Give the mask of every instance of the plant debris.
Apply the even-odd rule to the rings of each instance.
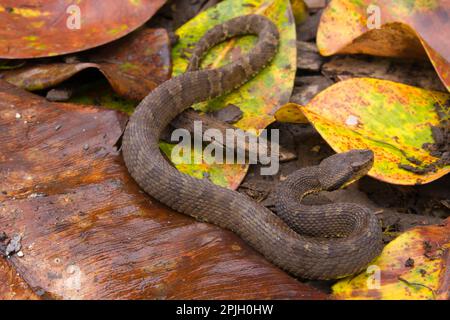
[[[450,107],[450,100],[447,100],[444,107],[437,103],[435,105],[438,116],[439,114],[440,120],[439,125],[433,125],[431,128],[434,143],[423,143],[422,148],[430,152],[432,156],[439,159],[434,162],[421,167],[414,167],[410,165],[399,164],[399,167],[417,174],[426,174],[430,172],[435,172],[440,168],[450,165],[450,115],[449,111]],[[416,165],[420,165],[421,163],[409,160]]]
[[[15,234],[11,239],[8,244],[5,251],[6,256],[9,256],[20,251],[21,247],[21,241],[22,237],[19,235]]]

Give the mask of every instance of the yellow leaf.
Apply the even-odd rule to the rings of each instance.
[[[430,0],[422,1],[400,0],[332,0],[322,14],[317,36],[317,45],[321,54],[326,55],[349,53],[361,53],[381,56],[423,58],[428,56],[445,86],[450,90],[450,38],[448,34],[450,27],[450,20],[442,17],[450,17],[450,7],[447,0]]]
[[[410,185],[428,183],[450,172],[450,165],[438,166],[436,171],[430,171],[420,174],[401,168],[405,166],[423,169],[439,160],[422,147],[426,143],[434,143],[431,126],[443,126],[449,117],[450,94],[422,89],[389,81],[365,78],[359,78],[339,82],[321,92],[304,107],[298,106],[301,111],[336,152],[343,152],[353,149],[371,149],[375,155],[375,164],[368,174],[373,177],[386,182],[405,185]]]
[[[188,61],[189,51],[206,32],[214,26],[235,17],[250,14],[261,14],[271,19],[277,26],[280,33],[280,43],[278,52],[272,63],[251,80],[238,89],[224,96],[203,103],[195,104],[193,108],[202,111],[213,111],[223,108],[230,104],[237,106],[243,113],[242,119],[235,123],[236,127],[245,131],[263,129],[274,121],[273,113],[281,105],[287,102],[292,92],[296,69],[296,40],[295,25],[289,0],[226,0],[213,7],[199,14],[176,31],[180,39],[172,51],[173,61],[173,75],[178,75],[185,72]],[[199,178],[207,176],[213,183],[233,189],[237,188],[247,172],[248,166],[240,164],[214,164],[188,165],[176,165],[180,171]],[[250,52],[256,41],[256,36],[246,36],[227,41],[211,49],[202,62],[202,68],[216,68],[227,64]],[[169,158],[172,146],[162,143],[162,149]]]
[[[290,102],[284,105],[277,110],[275,114],[275,118],[278,122],[297,123],[309,123],[308,119],[305,116],[301,110],[299,105]]]
[[[450,284],[450,217],[441,225],[418,227],[407,231],[386,245],[381,255],[373,261],[366,271],[355,277],[344,278],[333,286],[333,294],[336,299],[438,299],[446,300],[450,298],[448,289]]]

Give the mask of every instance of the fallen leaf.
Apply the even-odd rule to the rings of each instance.
[[[450,217],[441,225],[436,225],[417,227],[406,231],[387,245],[380,256],[373,261],[366,271],[357,276],[344,279],[333,285],[333,294],[336,299],[393,299],[397,300],[416,299],[435,299],[446,300],[450,298],[449,292],[450,282]]]
[[[360,53],[383,56],[423,58],[428,56],[445,86],[450,91],[450,38],[445,30],[450,30],[450,6],[447,0],[416,1],[402,0],[397,1],[383,0],[332,0],[322,15],[317,35],[317,44],[321,54],[327,56],[335,54],[352,53]],[[380,26],[376,26],[376,16],[379,12]]]
[[[308,17],[308,10],[307,6],[303,0],[290,0],[292,9],[293,15],[295,19],[295,23],[298,25],[304,22]]]
[[[38,299],[38,297],[21,277],[8,263],[7,260],[0,257],[0,300],[34,300]]]
[[[87,0],[75,1],[76,5],[66,1],[52,0],[43,1],[27,0],[0,0],[0,58],[7,58],[11,59],[45,57],[83,51],[112,41],[120,38],[141,26],[164,4],[167,0],[111,0],[107,1]]]
[[[278,122],[297,123],[301,123],[305,124],[310,122],[308,120],[300,109],[298,104],[290,102],[284,105],[277,110],[275,114],[275,118]]]
[[[187,66],[189,51],[207,30],[216,25],[238,16],[257,13],[269,17],[278,26],[281,36],[279,50],[271,65],[264,69],[253,79],[240,88],[226,95],[207,102],[194,105],[194,109],[206,112],[212,112],[231,104],[240,108],[243,113],[243,117],[233,125],[243,130],[262,129],[274,121],[273,112],[281,105],[288,102],[293,86],[296,67],[296,56],[295,23],[288,0],[248,0],[238,1],[226,0],[201,13],[180,28],[176,32],[180,39],[172,51],[173,59],[173,75],[178,75],[184,72]],[[239,164],[229,165],[212,164],[212,165],[204,164],[200,165],[176,165],[180,171],[199,177],[207,177],[212,181],[224,187],[236,189],[244,177],[248,166]],[[251,50],[256,40],[255,36],[247,36],[228,41],[213,48],[203,60],[202,68],[216,68],[232,62]],[[161,143],[162,147],[170,158],[171,146]]]
[[[59,84],[83,70],[90,68],[95,68],[102,72],[113,88],[118,94],[126,98],[139,101],[145,97],[155,87],[169,78],[171,73],[170,41],[166,29],[155,29],[143,28],[128,36],[115,42],[96,49],[91,53],[80,55],[79,59],[83,59],[88,62],[34,64],[17,69],[1,72],[5,81],[30,91],[49,88]]]
[[[436,126],[448,119],[450,94],[427,90],[389,81],[365,78],[356,78],[343,81],[335,84],[321,92],[305,106],[298,106],[299,112],[303,113],[336,152],[343,152],[353,149],[371,149],[375,154],[375,162],[368,174],[375,178],[386,182],[404,185],[424,184],[437,179],[450,172],[450,166],[438,167],[436,172],[430,171],[423,174],[417,174],[399,167],[399,164],[408,165],[422,169],[438,160],[422,147],[424,143],[434,143],[431,126]],[[441,109],[448,115],[443,118],[436,109]],[[294,121],[300,115],[294,114]]]
[[[113,110],[63,103],[51,103],[42,98],[0,81],[0,175],[0,227],[8,235],[21,234],[24,257],[11,257],[8,261],[15,273],[19,273],[27,284],[44,298],[89,299],[325,299],[327,295],[308,285],[299,282],[268,262],[233,233],[175,212],[160,204],[143,193],[128,173],[116,145],[123,131],[127,118],[124,114]],[[5,275],[0,268],[0,280]],[[0,294],[4,292],[0,281]]]

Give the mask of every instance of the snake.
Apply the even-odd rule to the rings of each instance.
[[[209,179],[199,179],[180,172],[173,165],[160,151],[159,139],[163,131],[176,116],[194,104],[226,94],[246,83],[267,66],[277,53],[280,40],[279,32],[276,26],[270,19],[258,14],[250,14],[231,19],[208,30],[194,47],[185,73],[165,81],[149,93],[138,105],[127,123],[122,140],[122,151],[125,164],[131,176],[147,194],[176,211],[192,217],[200,221],[210,223],[233,232],[272,263],[296,277],[307,279],[336,279],[361,271],[379,254],[381,246],[381,229],[377,218],[369,209],[352,203],[331,203],[319,205],[302,205],[303,197],[315,192],[334,190],[365,174],[373,161],[373,153],[369,150],[352,150],[348,152],[335,154],[321,162],[318,166],[303,168],[291,175],[279,185],[275,193],[279,195],[276,206],[277,214],[247,196],[236,191],[213,184]],[[253,34],[257,39],[251,51],[221,67],[209,69],[199,69],[202,57],[212,47],[230,38]],[[292,211],[293,217],[286,211]]]

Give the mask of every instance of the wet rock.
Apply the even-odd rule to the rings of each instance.
[[[52,89],[47,92],[46,99],[50,101],[58,101],[62,102],[67,101],[71,98],[73,92],[71,89],[67,88],[56,88]]]
[[[302,41],[297,41],[297,68],[303,70],[311,71],[316,72],[320,71],[320,69],[325,60],[318,52],[317,46],[313,43]]]
[[[315,14],[310,15],[303,24],[297,26],[297,39],[303,41],[310,41],[316,38],[316,36],[320,19],[322,12],[322,10],[321,10]]]
[[[301,105],[305,105],[317,94],[333,84],[333,82],[327,78],[323,76],[307,76],[303,77],[297,77],[295,82],[295,86],[290,101]]]
[[[219,110],[210,113],[209,115],[218,120],[224,122],[231,124],[232,124],[238,121],[243,117],[243,113],[238,106],[231,104],[230,104],[225,107]]]
[[[9,256],[20,251],[21,247],[21,239],[22,239],[21,235],[15,234],[11,239],[8,244],[5,251],[5,255],[8,256]]]
[[[323,0],[304,0],[305,3],[310,11],[312,11],[325,8],[327,4],[329,1]]]

